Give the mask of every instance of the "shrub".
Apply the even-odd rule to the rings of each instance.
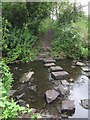
[[[81,57],[86,58],[87,58],[88,54],[88,50],[87,37],[87,26],[85,29],[85,25],[81,26],[83,24],[79,25],[78,24],[80,24],[80,20],[79,23],[78,22],[78,21],[74,23],[73,20],[69,26],[68,23],[65,27],[65,25],[63,25],[58,28],[57,29],[55,36],[55,40],[53,41],[51,45],[52,45],[52,52],[53,50],[52,55],[54,52],[54,57],[56,53],[56,56],[59,56],[60,52],[62,52],[63,51],[67,57],[76,59],[80,59]],[[85,23],[81,22],[82,23],[84,24]],[[84,45],[83,43],[84,40]]]

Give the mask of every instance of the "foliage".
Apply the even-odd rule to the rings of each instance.
[[[82,13],[80,9],[79,11],[79,5],[78,7],[76,3],[72,3],[64,1],[65,2],[60,2],[59,5],[59,9],[58,7],[59,11],[59,12],[57,16],[58,16],[58,20],[60,24],[64,24],[65,26],[66,22],[68,24],[70,24],[70,23],[73,19],[74,23],[79,17],[81,17],[83,13]]]
[[[50,29],[52,24],[52,22],[50,18],[48,18],[40,22],[39,29],[39,33],[41,33],[46,34],[48,29]]]
[[[0,98],[0,106],[2,109],[2,119],[6,119],[13,118],[17,117],[18,113],[18,111],[22,110],[25,111],[25,108],[24,107],[20,107],[20,106],[16,104],[16,101],[15,103],[13,99],[9,100],[8,100],[7,96]]]
[[[3,19],[4,20],[3,29],[2,27],[3,31],[3,35],[2,46],[3,46],[2,48],[3,56],[5,59],[7,63],[11,62],[15,60],[30,61],[30,51],[35,42],[36,42],[37,38],[36,36],[32,35],[27,27],[27,25],[24,25],[22,29],[21,31],[21,29],[13,28],[13,31],[11,31],[8,29],[8,25],[9,27],[10,25],[8,21]],[[10,30],[12,27],[11,25],[11,27]]]
[[[10,3],[6,2],[8,3],[3,3],[2,6],[2,16],[10,22],[8,23],[12,23],[10,24],[14,27],[18,26],[17,27],[21,28],[22,27],[24,23],[26,23],[28,16],[28,12],[26,6],[26,4],[24,3],[20,3],[8,2]]]
[[[1,65],[0,67],[2,67],[2,74],[0,81],[1,82],[3,83],[3,88],[6,92],[7,95],[9,91],[11,87],[11,85],[13,80],[12,75],[10,72],[10,70],[8,66],[3,62],[5,61],[2,61],[2,66]]]
[[[52,52],[51,54],[55,56],[60,56],[60,53],[63,51],[66,56],[71,58],[78,59],[82,57],[85,58],[87,58],[88,54],[88,50],[87,35],[87,26],[85,26],[83,18],[81,19],[80,19],[76,22],[74,24],[73,20],[69,26],[68,23],[65,27],[65,25],[63,25],[59,27],[59,24],[57,30],[57,31],[55,35],[56,38],[55,39],[52,43],[51,45],[52,47]],[[80,25],[80,20],[82,20],[81,23]],[[83,23],[83,27],[82,25]],[[84,45],[83,43],[84,41]]]
[[[41,22],[42,21],[48,17],[50,16],[51,4],[48,2],[43,2],[45,3],[41,2],[37,2],[39,3],[33,2],[27,2],[26,5],[28,11],[29,17],[29,22],[28,26],[30,30],[32,30],[34,34],[38,34],[38,28]]]

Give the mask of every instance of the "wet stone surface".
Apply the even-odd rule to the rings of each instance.
[[[68,94],[67,89],[63,88],[65,87],[61,85],[61,84],[59,85],[54,87],[54,89],[58,92],[59,92],[61,97],[67,96],[67,92]]]
[[[63,113],[70,114],[74,114],[75,110],[75,105],[73,100],[63,100],[62,103],[62,107],[61,112]]]
[[[69,86],[69,82],[68,84],[67,80],[61,80],[62,85],[65,86]]]
[[[54,63],[47,63],[43,65],[46,67],[49,67],[57,65]]]
[[[47,103],[51,103],[52,102],[59,96],[59,92],[55,91],[57,90],[51,89],[53,90],[47,90],[45,94],[46,95],[46,99]]]
[[[82,107],[86,109],[90,109],[90,100],[88,99],[84,99],[80,101],[82,102],[80,103]]]
[[[54,67],[50,67],[50,72],[55,72],[64,70],[59,66],[52,66]]]
[[[85,64],[81,62],[77,62],[76,65],[79,66],[85,66]]]
[[[82,67],[82,70],[85,72],[90,72],[90,66],[84,66],[86,67]]]
[[[62,79],[60,80],[64,79],[68,79],[69,77],[69,73],[65,71],[61,71],[57,72],[52,72],[51,75],[53,79],[57,80]]]

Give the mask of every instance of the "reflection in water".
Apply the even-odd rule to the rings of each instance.
[[[47,111],[49,111],[45,114],[49,114],[60,117],[60,112],[62,99],[60,97],[51,104],[46,104],[45,97],[44,95],[46,91],[53,88],[53,86],[52,82],[48,80],[49,74],[48,70],[44,67],[44,65],[42,61],[35,61],[27,64],[19,63],[21,64],[12,64],[10,68],[12,73],[15,80],[13,83],[13,89],[18,89],[17,93],[16,95],[24,93],[26,94],[21,98],[27,103],[31,105],[29,106],[32,107],[36,108],[39,112],[42,111],[45,113]],[[57,60],[57,62],[56,64],[60,66],[66,71],[70,74],[70,78],[73,79],[74,79],[74,83],[70,83],[70,86],[68,87],[69,91],[68,99],[73,100],[74,100],[75,106],[75,112],[71,118],[87,118],[88,116],[88,110],[84,109],[80,104],[80,100],[89,98],[88,97],[88,83],[89,79],[85,76],[81,74],[81,68],[79,67],[74,67],[76,68],[71,67],[72,65],[72,61],[68,60]],[[30,70],[34,71],[33,80],[32,78],[29,82],[23,83],[23,84],[19,82],[19,80],[24,74],[25,73],[29,72],[29,70]],[[32,87],[30,86],[35,86],[35,90],[31,89]],[[17,70],[13,69],[17,67],[18,68]]]

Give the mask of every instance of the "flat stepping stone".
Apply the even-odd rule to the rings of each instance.
[[[85,64],[81,62],[77,62],[76,65],[79,66],[84,66]]]
[[[62,85],[64,86],[68,86],[70,84],[66,81],[68,80],[61,80]]]
[[[47,63],[43,65],[46,67],[49,67],[57,65],[54,63]]]
[[[51,73],[51,77],[56,80],[61,80],[70,78],[69,77],[69,73],[65,71],[61,71],[57,72],[53,72]]]
[[[70,112],[73,113],[75,112],[75,105],[73,100],[63,100],[62,103],[62,107],[61,112],[64,113],[65,112],[66,113],[67,111],[67,114],[70,114]]]
[[[85,72],[90,72],[90,67],[86,66],[81,68],[83,69],[82,70]]]
[[[83,72],[83,74],[89,78],[90,78],[90,72]]]
[[[46,64],[47,63],[56,63],[56,60],[50,59],[46,59],[42,61]]]
[[[46,95],[46,99],[47,103],[50,103],[54,101],[59,95],[59,93],[53,89],[51,90],[47,90],[45,94]]]
[[[61,83],[60,85],[54,87],[55,90],[60,93],[60,96],[63,97],[67,95],[67,89],[64,89],[64,85],[63,87]]]
[[[81,100],[81,106],[86,109],[90,109],[90,103],[89,105],[90,101],[89,99],[83,99],[85,100]]]
[[[55,72],[64,70],[59,66],[53,66],[51,67],[50,68],[50,72]]]

